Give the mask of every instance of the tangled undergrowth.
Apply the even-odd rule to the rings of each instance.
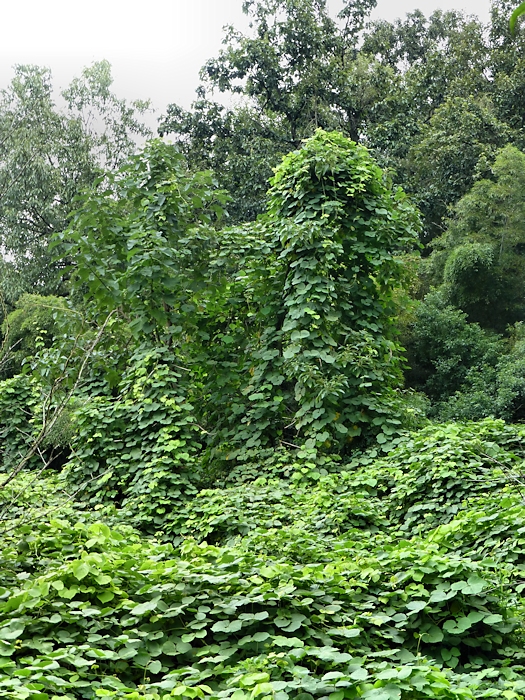
[[[369,449],[345,464],[290,452],[289,459],[261,465],[256,479],[248,468],[245,479],[202,491],[166,519],[167,526],[152,540],[125,524],[126,513],[110,507],[89,511],[72,501],[39,520],[31,517],[31,507],[53,509],[62,477],[44,476],[18,497],[18,509],[2,515],[0,614],[0,695],[7,700],[52,700],[110,698],[134,700],[164,700],[171,697],[246,700],[352,700],[417,700],[425,698],[521,698],[525,691],[524,632],[525,504],[520,493],[524,429],[488,419],[482,423],[435,425],[394,440],[381,454]]]

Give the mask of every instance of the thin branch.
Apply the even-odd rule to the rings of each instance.
[[[106,318],[97,335],[86,352],[76,379],[72,387],[60,404],[55,408],[52,418],[48,423],[45,419],[43,425],[39,433],[35,439],[30,449],[4,481],[0,485],[0,490],[6,487],[22,470],[30,461],[37,452],[41,443],[55,424],[78,387],[88,361],[101,338],[111,318],[115,312],[114,309]],[[59,384],[64,378],[63,374],[54,384],[47,399],[47,405],[49,406],[53,392]]]
[[[297,449],[302,449],[301,447],[292,443],[282,440],[280,440],[280,443]]]

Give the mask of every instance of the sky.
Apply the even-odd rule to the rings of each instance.
[[[12,77],[14,65],[31,63],[51,68],[57,88],[63,88],[87,65],[106,58],[113,66],[114,90],[118,96],[130,99],[151,99],[158,117],[165,109],[167,104],[174,102],[188,108],[193,100],[200,66],[220,51],[224,25],[232,24],[239,29],[247,28],[247,21],[241,10],[242,0],[151,0],[139,3],[135,0],[94,0],[84,3],[67,0],[25,0],[19,3],[6,3],[2,12],[3,33],[0,43],[0,87],[6,87]],[[436,9],[456,9],[477,15],[485,21],[488,17],[490,0],[379,0],[372,17],[392,20],[418,8],[428,15]],[[329,6],[336,9],[341,0],[328,0]]]

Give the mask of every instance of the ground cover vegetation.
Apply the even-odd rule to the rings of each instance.
[[[374,0],[347,1],[335,19],[322,0],[246,0],[251,34],[228,28],[222,53],[205,64],[192,110],[170,105],[154,139],[142,122],[147,102],[126,103],[111,92],[111,69],[105,61],[87,68],[55,104],[49,70],[17,66],[14,81],[0,94],[0,697],[10,700],[166,700],[174,697],[209,700],[400,700],[497,698],[519,700],[525,696],[525,427],[525,306],[525,166],[523,122],[524,30],[511,2],[494,0],[489,26],[459,12],[413,13],[393,23],[367,22]],[[217,91],[236,96],[228,108],[216,100]]]

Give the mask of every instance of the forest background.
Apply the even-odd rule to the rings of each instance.
[[[334,18],[322,0],[246,0],[247,32],[228,28],[221,53],[204,64],[192,108],[170,104],[154,135],[146,121],[149,103],[117,98],[108,61],[92,64],[63,91],[57,107],[49,69],[18,65],[12,83],[0,93],[0,289],[1,294],[0,413],[1,502],[0,687],[6,699],[124,698],[351,699],[522,697],[525,686],[523,659],[523,419],[525,408],[525,153],[524,29],[509,33],[510,2],[494,0],[488,25],[460,12],[412,13],[397,21],[369,21],[374,0],[349,1]]]

